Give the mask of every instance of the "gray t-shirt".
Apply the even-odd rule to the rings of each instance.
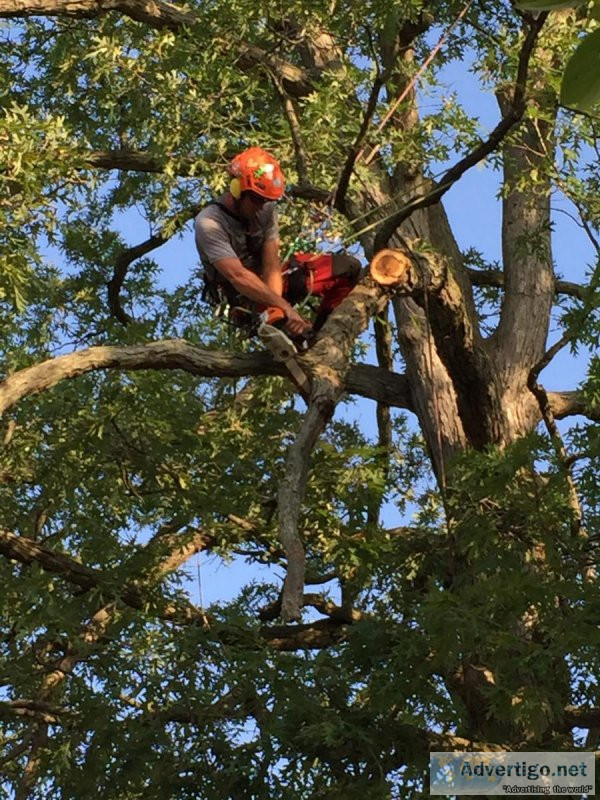
[[[216,261],[227,258],[238,258],[244,266],[259,274],[261,270],[261,253],[264,242],[279,239],[276,203],[268,202],[260,210],[250,225],[229,214],[217,204],[210,204],[197,215],[195,222],[195,242],[204,267],[214,266]],[[224,203],[224,195],[217,201]]]

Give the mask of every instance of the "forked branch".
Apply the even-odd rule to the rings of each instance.
[[[304,588],[304,550],[298,531],[301,506],[304,499],[311,454],[320,436],[333,413],[344,390],[346,373],[349,367],[349,359],[354,341],[367,326],[371,317],[385,305],[387,298],[383,287],[368,279],[364,279],[332,314],[323,329],[322,334],[302,362],[311,374],[312,390],[308,409],[296,440],[290,449],[279,495],[279,531],[280,539],[288,557],[288,572],[284,584],[282,596],[282,616],[285,621],[296,620],[300,618]]]
[[[108,284],[108,299],[111,312],[122,324],[126,325],[131,321],[131,317],[124,310],[121,303],[120,294],[129,266],[136,260],[158,248],[164,244],[193,217],[200,211],[200,207],[193,207],[178,214],[162,227],[161,231],[143,242],[133,247],[123,250],[116,259],[113,275]]]

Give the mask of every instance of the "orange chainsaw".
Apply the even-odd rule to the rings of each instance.
[[[285,321],[284,312],[277,308],[269,308],[261,314],[257,333],[260,340],[268,349],[277,361],[284,363],[293,381],[307,404],[310,396],[310,384],[306,375],[298,363],[297,356],[308,348],[308,343],[306,339],[298,340],[297,344],[278,326]]]

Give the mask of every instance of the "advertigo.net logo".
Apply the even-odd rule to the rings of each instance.
[[[430,793],[441,795],[466,794],[482,795],[523,794],[595,794],[595,768],[594,753],[582,752],[461,752],[434,752],[430,754]]]

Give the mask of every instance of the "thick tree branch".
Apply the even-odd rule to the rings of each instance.
[[[124,0],[0,0],[0,18],[43,16],[62,16],[74,18],[89,19],[100,17],[112,11],[117,11],[133,19],[158,29],[165,28],[176,31],[187,25],[193,25],[198,21],[196,16],[173,4],[162,0]]]
[[[168,158],[161,158],[155,155],[141,151],[119,150],[107,150],[105,151],[93,151],[84,156],[86,164],[91,167],[109,170],[137,171],[151,173],[161,173],[165,168]],[[185,177],[191,175],[194,163],[192,159],[178,160],[175,172],[178,176]]]
[[[305,555],[303,545],[298,533],[298,524],[307,482],[310,456],[329,419],[315,403],[311,403],[306,414],[299,434],[288,452],[285,471],[278,494],[279,530],[280,539],[288,560],[287,570],[282,593],[281,612],[283,620],[287,622],[300,619],[305,577]]]
[[[104,599],[115,597],[114,578],[109,579],[99,570],[92,569],[63,554],[58,554],[32,540],[4,531],[0,531],[0,553],[9,559],[28,565],[34,562],[46,571],[60,574],[65,580],[85,590],[105,586]],[[260,637],[273,648],[287,651],[327,647],[345,638],[347,624],[358,619],[355,613],[350,619],[335,607],[324,606],[319,609],[327,612],[330,618],[306,625],[266,627],[260,628]],[[177,568],[194,553],[211,546],[213,540],[199,533],[187,541],[183,535],[175,534],[165,543],[167,552],[161,558],[153,575],[161,576]],[[193,604],[181,602],[175,603],[168,602],[151,613],[157,618],[183,625],[202,625],[205,629],[208,622],[206,615]],[[119,595],[119,599],[135,611],[147,608],[147,599],[142,589],[144,583],[151,575],[145,573],[135,586],[125,586]],[[214,632],[215,638],[240,643],[240,636],[250,646],[253,638],[252,633],[222,630]],[[314,595],[307,595],[308,604],[315,605]]]
[[[302,362],[307,365],[312,379],[309,407],[296,440],[290,449],[278,499],[280,539],[288,555],[288,573],[285,580],[282,601],[282,616],[285,621],[299,619],[304,585],[304,550],[297,530],[301,507],[304,497],[311,453],[326,425],[331,417],[344,390],[351,349],[355,340],[367,326],[371,317],[382,308],[387,299],[383,289],[373,281],[365,278],[331,315],[324,327],[321,335]]]
[[[258,65],[268,68],[272,73],[277,75],[280,80],[284,90],[291,96],[299,99],[305,97],[313,92],[315,88],[311,75],[305,70],[288,62],[273,52],[267,52],[249,42],[236,42],[238,56],[236,64],[243,70],[249,70]],[[231,42],[225,44],[231,49]]]
[[[537,19],[531,22],[521,50],[512,100],[498,124],[491,133],[489,137],[447,171],[441,179],[426,194],[413,197],[404,206],[381,225],[375,237],[374,248],[376,252],[385,247],[400,224],[413,214],[416,210],[434,205],[462,176],[467,171],[496,149],[512,129],[522,118],[526,108],[526,86],[530,59],[539,33],[547,17],[547,11],[538,15]]]
[[[589,419],[595,421],[600,421],[600,408],[596,407],[594,408],[590,407],[582,392],[578,391],[570,391],[556,392],[548,391],[546,392],[552,413],[555,419],[562,419],[569,416],[580,415],[585,416]]]
[[[135,171],[149,173],[162,173],[166,167],[168,159],[140,151],[113,150],[109,151],[95,151],[84,157],[84,161],[89,167],[110,170]],[[286,188],[286,197],[295,198],[324,203],[329,199],[330,194],[328,190],[315,186],[305,181],[297,185],[291,185]],[[176,175],[183,177],[197,177],[197,159],[177,158],[171,164]],[[298,162],[302,170],[302,162]]]
[[[201,377],[240,377],[262,375],[287,375],[286,367],[266,353],[237,354],[200,348],[183,340],[174,339],[134,346],[97,346],[45,361],[12,374],[0,383],[0,416],[24,398],[49,389],[63,380],[75,378],[91,371],[107,369],[136,370],[149,369],[180,369]],[[345,390],[394,406],[411,409],[409,387],[405,377],[368,365],[357,365],[349,369],[344,385]]]
[[[205,24],[201,16],[163,0],[0,0],[0,18],[18,18],[36,16],[60,16],[83,19],[94,19],[112,12],[117,12],[158,30],[165,29],[177,32],[199,25]],[[241,41],[236,43],[237,64],[243,70],[252,68],[260,64],[268,67],[278,74],[287,92],[295,97],[303,97],[309,94],[314,88],[309,75],[305,70],[288,62],[277,55],[266,51],[251,43]],[[221,47],[231,55],[231,41],[220,42],[216,40],[215,45]]]
[[[114,577],[106,575],[100,570],[89,568],[69,556],[56,552],[32,540],[4,530],[0,530],[0,554],[10,560],[29,565],[35,562],[46,571],[59,574],[70,583],[86,591],[98,587],[106,587],[105,599],[115,598]],[[190,538],[181,533],[166,537],[154,543],[154,549],[161,550],[161,560],[154,572],[155,580],[179,567],[193,555],[201,550],[209,548],[214,544],[213,538],[206,534],[196,533]],[[143,610],[148,603],[141,585],[130,584],[124,586],[118,596],[128,606],[136,610]],[[182,615],[186,621],[190,616],[190,610],[169,602],[157,612],[159,617],[168,620],[178,620]],[[198,616],[192,612],[191,617]]]
[[[435,342],[435,351],[443,363],[455,389],[457,408],[463,428],[471,445],[477,448],[501,441],[501,408],[499,390],[495,380],[494,365],[479,332],[457,272],[449,260],[428,252],[420,253],[404,242],[404,247],[393,250],[384,249],[377,252],[371,263],[371,273],[376,280],[402,296],[410,296],[424,310],[424,332],[428,343],[426,368],[433,375],[434,356],[432,337]],[[441,458],[442,442],[440,437],[438,443],[438,459],[441,463],[440,478],[443,486],[444,469]],[[441,416],[436,409],[436,419]]]
[[[467,268],[466,270],[473,285],[477,286],[499,288],[504,288],[505,284],[504,275],[503,270],[497,269],[482,270],[471,268]],[[583,285],[561,280],[555,280],[555,294],[573,297],[580,300],[584,300],[586,295],[586,287]]]

